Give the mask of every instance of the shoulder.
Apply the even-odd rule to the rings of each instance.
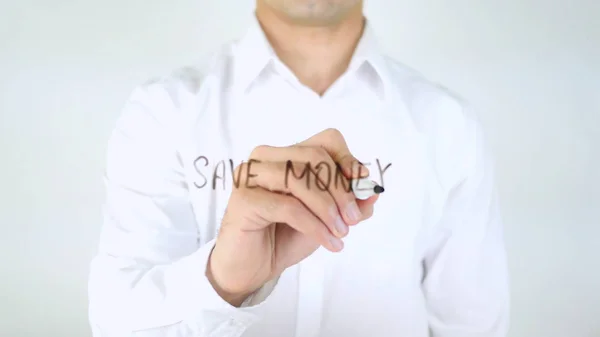
[[[477,117],[472,107],[462,96],[442,85],[425,77],[422,73],[399,62],[390,58],[386,58],[386,65],[389,73],[390,83],[394,94],[398,96],[406,107],[417,129],[421,132],[435,132],[437,127],[442,124],[446,130],[451,129],[459,131],[468,123],[477,121]]]
[[[224,49],[201,57],[194,63],[176,68],[165,74],[148,79],[137,86],[134,90],[134,94],[142,95],[152,93],[162,99],[169,101],[175,105],[179,105],[181,99],[187,96],[192,96],[200,94],[210,79],[211,81],[224,76],[227,66],[226,66],[229,55]]]
[[[224,92],[231,66],[231,44],[225,44],[219,50],[200,57],[191,64],[172,69],[170,72],[147,79],[134,87],[128,97],[125,110],[123,115],[127,115],[127,108],[133,106],[138,110],[144,109],[145,115],[149,115],[158,122],[171,123],[178,120],[192,118],[191,114],[197,114],[201,112],[198,107],[208,95],[213,95],[217,92]]]

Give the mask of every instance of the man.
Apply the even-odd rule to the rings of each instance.
[[[90,281],[90,318],[95,337],[140,336],[165,337],[202,336],[395,336],[426,337],[505,336],[508,322],[507,268],[490,161],[478,123],[461,100],[422,78],[419,74],[379,53],[359,0],[257,0],[255,23],[244,38],[228,45],[205,67],[187,68],[167,78],[144,84],[134,91],[119,120],[108,147],[107,198],[100,250],[92,265]],[[385,188],[385,193],[361,201],[343,184],[367,175]]]

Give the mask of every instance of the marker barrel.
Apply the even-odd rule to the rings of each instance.
[[[369,198],[374,195],[382,193],[384,191],[383,187],[378,185],[377,183],[370,179],[366,178],[359,179],[352,179],[351,184],[352,190],[355,195],[357,199],[364,200]]]

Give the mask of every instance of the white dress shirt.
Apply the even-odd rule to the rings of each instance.
[[[231,337],[303,337],[366,336],[445,337],[506,336],[509,306],[507,268],[491,160],[480,127],[473,114],[459,98],[422,77],[419,73],[379,53],[368,24],[347,72],[321,97],[302,84],[273,53],[256,20],[245,37],[229,44],[201,66],[187,67],[169,76],[136,87],[125,106],[109,142],[106,175],[106,200],[99,252],[92,262],[89,289],[91,327],[95,337],[145,336],[152,337],[216,336]],[[322,248],[256,292],[238,309],[219,297],[205,276],[206,267],[232,187],[232,168],[247,159],[253,148],[259,145],[285,146],[294,144],[328,128],[340,129],[354,155],[369,166],[372,178],[386,188],[375,206],[374,216],[351,229],[342,252],[332,253]]]

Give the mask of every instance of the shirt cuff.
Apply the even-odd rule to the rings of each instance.
[[[241,308],[247,308],[257,306],[264,302],[269,296],[273,291],[277,284],[280,277],[277,278],[268,282],[262,287],[253,293],[242,303]]]

